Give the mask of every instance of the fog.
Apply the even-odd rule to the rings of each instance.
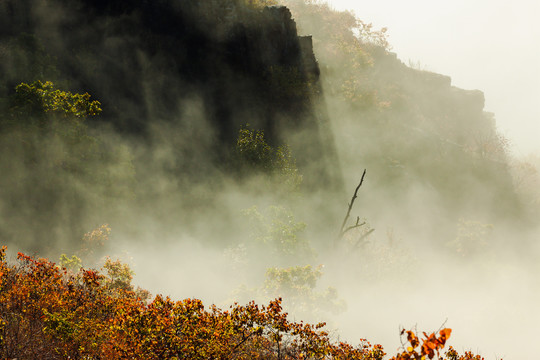
[[[404,63],[414,65],[424,69],[451,76],[454,85],[466,89],[481,89],[486,95],[486,109],[496,114],[498,128],[511,140],[513,152],[520,157],[531,153],[540,154],[540,146],[536,136],[540,131],[540,109],[533,105],[540,96],[540,45],[536,40],[540,35],[540,25],[536,19],[540,9],[540,4],[535,0],[501,1],[472,1],[460,0],[451,2],[419,0],[405,2],[394,0],[368,1],[330,0],[335,9],[354,11],[358,17],[378,28],[386,27],[393,50]]]
[[[377,230],[373,243],[384,242],[383,231],[390,229],[408,251],[400,254],[407,259],[384,264],[381,278],[363,281],[366,272],[348,276],[343,267],[331,280],[335,283],[341,281],[338,292],[347,299],[348,309],[338,321],[339,326],[350,339],[371,331],[370,341],[385,343],[389,354],[399,346],[398,335],[399,327],[435,330],[443,324],[454,329],[450,344],[459,350],[471,350],[491,359],[499,358],[512,359],[535,357],[530,347],[517,345],[522,341],[534,343],[534,328],[540,317],[536,304],[540,295],[538,284],[538,231],[524,231],[518,224],[506,226],[495,223],[493,232],[488,236],[491,249],[482,255],[457,261],[424,244],[419,247],[423,240],[443,237],[453,230],[437,227],[437,210],[430,203],[431,190],[425,186],[409,190],[411,202],[395,202],[385,198],[384,190],[374,198],[363,192],[362,214],[375,221],[378,211],[381,221],[373,225]],[[534,1],[521,1],[511,4],[503,2],[431,2],[425,1],[401,2],[397,1],[355,2],[334,0],[329,3],[337,9],[352,9],[360,19],[379,28],[386,27],[391,49],[406,64],[412,67],[450,76],[454,86],[466,89],[480,89],[485,95],[485,111],[494,112],[498,131],[511,140],[510,153],[519,160],[529,153],[540,153],[538,139],[540,113],[535,103],[540,94],[540,49],[536,41],[540,28],[534,17],[540,6]],[[525,239],[533,247],[523,253],[520,243]],[[355,187],[350,176],[345,176],[349,190]],[[394,207],[402,208],[410,206],[396,217]],[[386,206],[381,210],[377,205],[382,201]],[[351,132],[347,124],[344,134]]]
[[[56,257],[79,251],[84,233],[107,223],[113,231],[93,258],[83,259],[84,266],[100,267],[106,255],[126,261],[135,272],[134,284],[175,299],[191,297],[225,308],[235,302],[266,302],[281,295],[292,320],[326,321],[333,337],[356,344],[361,337],[382,345],[391,357],[398,349],[401,328],[432,332],[444,325],[454,329],[449,343],[459,351],[471,350],[489,358],[521,359],[534,357],[535,327],[540,319],[539,248],[540,185],[538,156],[520,157],[540,150],[533,136],[538,133],[538,110],[532,107],[539,95],[537,29],[525,29],[537,5],[524,3],[520,11],[496,4],[477,5],[430,3],[354,4],[359,19],[388,29],[392,55],[377,43],[377,33],[358,39],[341,23],[324,24],[298,1],[288,0],[299,35],[313,35],[313,51],[321,71],[296,76],[298,49],[291,45],[283,68],[276,67],[268,43],[288,46],[297,40],[290,22],[282,40],[259,30],[260,25],[287,18],[288,13],[273,7],[258,18],[223,16],[218,5],[201,10],[181,5],[166,13],[172,16],[137,38],[140,13],[90,21],[73,9],[59,11],[43,6],[36,10],[34,30],[46,50],[61,60],[54,65],[66,72],[56,82],[78,92],[89,91],[104,105],[103,120],[88,121],[88,136],[95,136],[98,149],[73,160],[71,144],[60,136],[47,139],[36,129],[25,130],[28,138],[10,130],[2,134],[2,148],[12,156],[1,160],[0,242],[8,244],[10,252],[22,251]],[[241,130],[264,130],[266,143],[256,153],[269,161],[254,160],[241,152]],[[365,168],[367,172],[345,227],[354,227],[339,237],[341,224]],[[76,32],[61,32],[83,17],[90,24]],[[19,74],[14,61],[2,64],[3,74]],[[333,48],[334,30],[349,47]],[[28,161],[28,142],[43,151]],[[188,34],[170,38],[167,26]],[[508,150],[498,133],[511,138]],[[0,48],[8,54],[10,37]],[[332,5],[346,8],[353,5],[336,1]],[[243,49],[247,38],[257,44]],[[518,20],[505,20],[512,12]],[[92,45],[80,45],[82,37]]]

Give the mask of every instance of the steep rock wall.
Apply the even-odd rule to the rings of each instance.
[[[298,36],[290,11],[286,7],[249,8],[236,1],[151,1],[141,0],[123,1],[7,0],[0,5],[0,42],[11,60],[0,65],[0,73],[6,80],[0,90],[6,97],[18,82],[40,79],[65,82],[74,91],[87,91],[102,102],[104,111],[99,121],[111,124],[121,133],[146,139],[153,123],[175,123],[189,121],[183,114],[189,111],[189,103],[202,103],[203,116],[217,139],[210,150],[219,162],[232,147],[241,126],[249,123],[252,127],[264,130],[268,140],[273,145],[301,139],[300,144],[291,144],[294,152],[308,147],[311,151],[295,152],[300,167],[308,171],[310,163],[323,160],[325,151],[333,152],[332,145],[321,136],[319,123],[326,120],[317,115],[313,105],[320,93],[319,72],[310,41]],[[55,71],[28,71],[29,66],[19,67],[10,64],[18,63],[14,50],[24,32],[33,36],[36,44],[24,50],[25,62],[39,62],[34,58],[35,48],[41,47],[40,57],[48,59]],[[324,169],[333,164],[326,162],[318,168],[320,179],[331,180]],[[292,136],[301,129],[302,136]]]

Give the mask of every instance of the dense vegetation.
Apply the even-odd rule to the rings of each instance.
[[[267,306],[260,306],[252,302],[244,306],[236,304],[226,311],[214,307],[206,308],[201,301],[194,299],[176,301],[158,296],[146,303],[130,284],[130,274],[119,264],[108,263],[105,274],[90,270],[69,271],[45,259],[35,259],[19,252],[17,265],[9,265],[5,259],[6,247],[1,247],[0,254],[0,357],[8,359],[31,359],[37,356],[41,359],[272,359],[304,359],[381,360],[385,354],[380,344],[373,346],[365,340],[355,347],[343,342],[332,341],[328,333],[323,330],[324,323],[313,325],[289,321],[281,306],[281,299],[274,300]],[[408,347],[391,359],[396,360],[434,358],[443,359],[439,355],[451,333],[451,329],[442,329],[439,334],[426,335],[421,342],[413,331],[407,331]],[[460,357],[451,347],[446,353],[445,359],[472,360],[481,358],[468,353]]]

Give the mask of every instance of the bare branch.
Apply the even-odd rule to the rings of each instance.
[[[337,240],[339,241],[347,231],[352,230],[350,229],[354,228],[362,225],[357,224],[359,223],[359,216],[357,219],[357,223],[351,228],[349,228],[345,229],[346,224],[350,216],[350,213],[354,204],[355,200],[356,200],[358,191],[363,183],[366,172],[366,169],[364,169],[359,185],[356,188],[350,203],[348,205],[348,209],[345,217],[342,223]]]
[[[356,249],[359,245],[363,239],[364,239],[368,236],[373,232],[376,230],[374,229],[370,229],[369,231],[361,236],[356,243],[353,249]]]
[[[366,224],[366,222],[362,222],[361,224],[355,223],[357,224],[348,227],[343,231],[343,235],[349,231],[362,226]]]

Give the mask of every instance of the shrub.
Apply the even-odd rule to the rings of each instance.
[[[321,323],[315,325],[289,321],[281,305],[281,299],[272,300],[266,307],[251,302],[244,306],[235,304],[225,311],[213,306],[206,308],[200,300],[190,299],[175,301],[158,295],[148,305],[128,289],[117,288],[113,295],[108,289],[106,277],[97,271],[81,269],[76,275],[45,259],[36,259],[19,252],[17,264],[8,264],[5,258],[6,246],[0,249],[0,358],[13,358],[28,359],[37,357],[51,359],[81,358],[88,359],[228,359],[274,359],[279,360],[306,359],[344,359],[382,360],[385,354],[380,345],[372,345],[363,339],[357,347],[341,342],[333,342]],[[450,334],[450,329],[442,329],[439,337],[431,333],[421,344],[413,332],[407,332],[410,346],[393,360],[431,358],[442,349]],[[468,353],[461,357],[451,348],[447,353],[447,360],[481,359]]]

